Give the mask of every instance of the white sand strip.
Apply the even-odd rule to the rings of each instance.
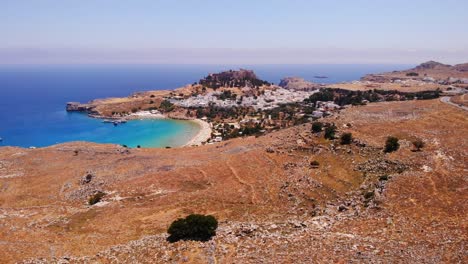
[[[202,145],[202,142],[206,142],[211,136],[212,131],[211,126],[210,124],[202,120],[198,119],[193,119],[195,120],[188,120],[195,123],[199,125],[200,129],[198,133],[187,143],[183,146],[198,146]]]

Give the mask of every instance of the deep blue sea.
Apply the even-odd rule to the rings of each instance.
[[[261,79],[276,83],[283,77],[294,76],[302,77],[311,81],[329,83],[356,80],[368,73],[372,73],[404,69],[413,65],[33,65],[0,65],[0,128],[1,146],[41,147],[71,141],[87,141],[103,143],[125,144],[129,146],[155,147],[176,146],[182,145],[198,132],[198,128],[192,122],[168,120],[137,120],[115,127],[98,119],[89,118],[85,114],[65,112],[65,102],[72,101],[86,102],[98,98],[126,96],[137,91],[167,89],[173,89],[197,81],[208,74],[224,70],[243,68],[254,70]],[[314,76],[328,76],[328,79],[315,79]]]

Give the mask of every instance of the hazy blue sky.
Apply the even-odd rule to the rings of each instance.
[[[468,61],[468,0],[330,0],[324,1],[302,0],[103,0],[0,0],[0,63],[201,63],[412,63],[416,63],[431,59],[449,63],[459,63]]]

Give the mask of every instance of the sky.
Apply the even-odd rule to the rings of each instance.
[[[468,62],[468,0],[320,0],[109,0],[0,0],[0,64],[235,64],[288,64],[409,63],[414,64],[429,60],[434,60],[452,64]]]

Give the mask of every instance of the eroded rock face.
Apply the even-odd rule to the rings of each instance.
[[[66,111],[73,111],[84,112],[89,110],[90,108],[89,106],[85,104],[81,104],[78,102],[68,102],[66,106]]]
[[[319,85],[315,83],[307,81],[302,78],[296,77],[286,77],[280,81],[279,86],[289,90],[299,90],[303,91],[314,90],[319,88]]]
[[[232,70],[222,72],[218,73],[213,73],[204,78],[199,81],[200,84],[211,88],[228,87],[252,87],[266,85],[270,85],[268,82],[260,79],[257,76],[252,70],[241,69],[236,71]]]

